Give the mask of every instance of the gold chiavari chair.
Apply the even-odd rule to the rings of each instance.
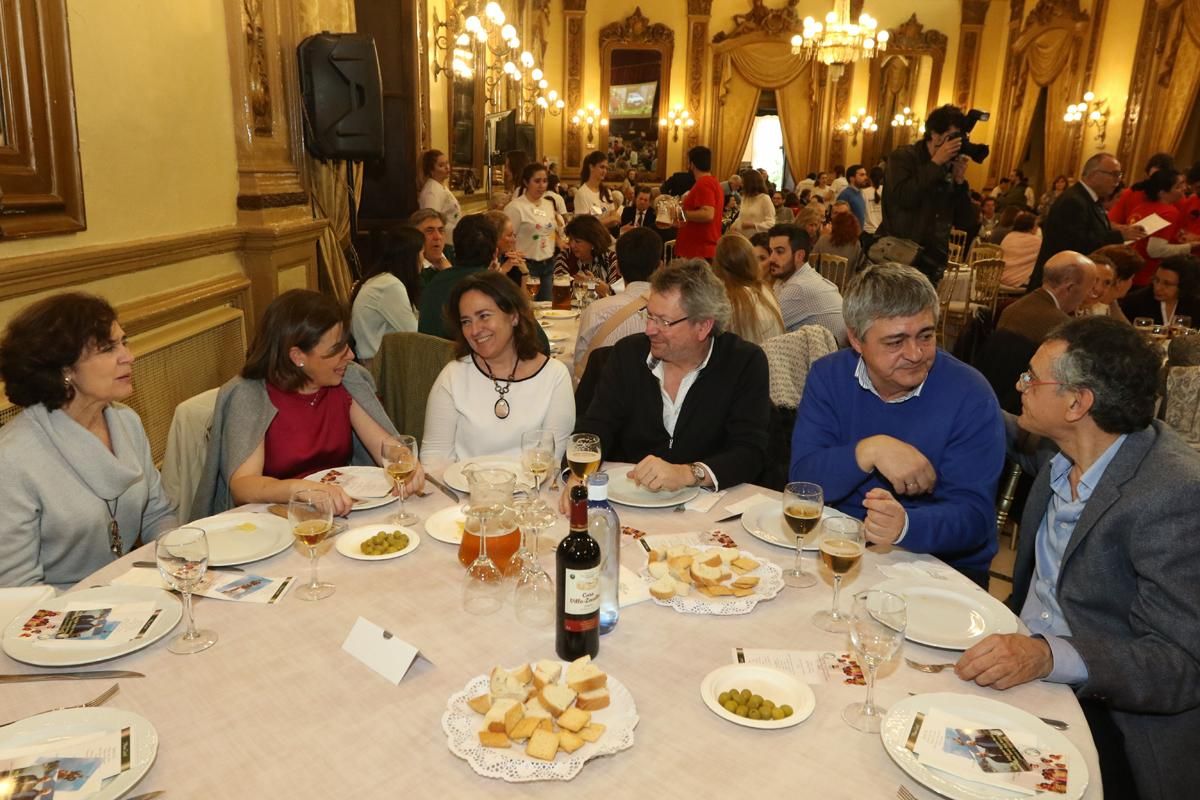
[[[815,266],[818,272],[837,286],[840,292],[844,294],[852,274],[848,258],[828,253],[815,254]]]
[[[950,350],[965,324],[969,310],[972,289],[973,269],[961,263],[950,262],[937,287],[940,309],[940,313],[937,328],[937,338],[939,346],[946,350]]]
[[[994,320],[1001,277],[1005,263],[1001,258],[987,259],[982,258],[975,261],[971,266],[974,274],[970,296],[971,304],[968,313],[975,309],[982,308],[988,309]]]
[[[952,228],[949,243],[949,261],[959,263],[964,261],[966,245],[967,233],[961,229]]]
[[[998,259],[1003,260],[1003,253],[1000,246],[985,242],[981,242],[977,238],[972,245],[968,261],[968,265],[974,265],[977,261],[985,259]]]

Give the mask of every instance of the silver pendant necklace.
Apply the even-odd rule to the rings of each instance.
[[[511,383],[515,377],[515,373],[519,362],[519,356],[514,362],[513,369],[503,386],[493,373],[487,359],[483,359],[488,376],[492,380],[495,390],[499,396],[494,406],[494,412],[496,417],[502,420],[507,418],[510,413],[510,406],[505,396],[510,390]]]

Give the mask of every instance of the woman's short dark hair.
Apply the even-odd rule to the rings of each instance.
[[[342,336],[337,351],[349,346],[350,327],[348,310],[333,297],[311,290],[293,289],[283,293],[270,303],[264,312],[241,374],[243,378],[263,380],[284,391],[297,391],[306,385],[308,378],[301,368],[294,364],[289,355],[291,348],[296,347],[307,354],[317,347],[322,337],[337,325],[342,326]]]
[[[45,298],[29,306],[10,321],[0,344],[0,377],[5,385],[5,391],[11,403],[24,408],[40,403],[51,411],[60,408],[74,397],[74,389],[66,382],[64,371],[78,361],[89,346],[109,341],[117,314],[108,302],[97,296],[76,291]]]
[[[419,305],[421,286],[420,274],[422,267],[422,256],[424,245],[424,234],[414,227],[404,225],[384,233],[377,257],[362,278],[355,286],[350,299],[351,309],[361,289],[367,280],[384,273],[390,273],[404,285],[411,305],[416,309]]]
[[[1101,256],[1106,258],[1113,264],[1118,280],[1123,281],[1130,280],[1138,274],[1145,265],[1145,260],[1138,252],[1128,245],[1117,244],[1103,246],[1092,253],[1089,257]]]
[[[1179,301],[1194,301],[1200,298],[1200,261],[1195,256],[1185,254],[1168,257],[1160,262],[1159,268],[1171,270],[1177,274],[1179,279]]]
[[[1026,211],[1022,211],[1016,215],[1012,225],[1012,231],[1028,233],[1032,232],[1037,221],[1036,215]]]
[[[454,331],[457,357],[463,357],[473,352],[463,333],[459,306],[462,298],[468,291],[478,291],[490,297],[503,314],[518,314],[518,321],[513,331],[514,343],[519,360],[530,359],[542,352],[531,301],[525,292],[511,280],[497,272],[488,270],[475,273],[462,280],[452,289],[444,309],[446,330]]]
[[[1173,189],[1180,176],[1179,172],[1172,168],[1160,168],[1141,181],[1132,185],[1132,189],[1143,192],[1148,200],[1157,201],[1160,195]]]
[[[423,152],[421,159],[421,181],[422,185],[426,179],[430,178],[438,160],[444,155],[444,152],[437,149],[431,149]]]
[[[1065,389],[1090,389],[1094,398],[1090,414],[1097,426],[1107,433],[1118,434],[1132,433],[1144,429],[1152,421],[1155,404],[1161,355],[1128,324],[1105,316],[1093,316],[1073,320],[1063,324],[1049,334],[1046,341],[1064,341],[1067,350],[1054,362],[1052,373],[1054,380],[1061,382]]]
[[[483,214],[471,214],[463,217],[455,226],[453,233],[453,241],[456,265],[467,266],[487,266],[495,256],[498,244],[499,235],[494,226]]]
[[[589,215],[574,216],[564,229],[565,234],[569,237],[588,242],[593,247],[593,257],[598,256],[609,249],[612,245],[612,237],[597,217]]]

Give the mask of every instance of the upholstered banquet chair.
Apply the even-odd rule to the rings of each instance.
[[[418,441],[422,441],[427,400],[431,388],[441,371],[454,357],[454,342],[420,333],[398,332],[385,335],[381,340],[380,347],[372,362],[372,371],[383,407],[399,431],[414,436]]]
[[[767,463],[761,485],[781,490],[786,483],[790,462],[791,440],[798,406],[802,397],[808,373],[814,361],[837,350],[837,341],[827,328],[817,325],[805,325],[792,332],[768,339],[762,346],[768,358],[769,374],[769,389],[772,405]]]
[[[176,407],[168,434],[167,443],[161,470],[163,486],[168,495],[177,502],[181,522],[186,521],[200,476],[203,469],[207,451],[209,429],[219,388],[213,388],[185,400]]]

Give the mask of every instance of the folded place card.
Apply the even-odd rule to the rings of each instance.
[[[756,493],[750,497],[736,503],[731,504],[725,508],[725,516],[743,513],[750,508],[761,503],[780,503],[779,499],[762,493]]]
[[[402,680],[417,657],[424,658],[416,647],[396,637],[392,633],[360,616],[341,648],[396,686]]]
[[[689,511],[694,511],[702,513],[706,513],[727,493],[724,491],[713,492],[705,491],[701,491],[697,496],[685,504],[685,509]]]

